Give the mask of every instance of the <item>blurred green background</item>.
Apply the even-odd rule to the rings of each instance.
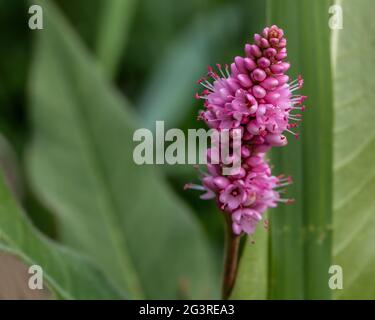
[[[260,227],[253,238],[243,240],[238,278],[232,296],[236,299],[329,299],[334,298],[371,299],[375,297],[375,255],[373,243],[375,228],[374,112],[375,24],[371,15],[375,3],[371,0],[344,0],[335,2],[343,11],[343,29],[331,30],[328,25],[333,13],[329,11],[335,1],[321,0],[207,0],[203,1],[103,0],[10,1],[0,0],[0,30],[3,48],[0,52],[0,163],[6,182],[0,182],[0,249],[21,258],[25,263],[43,265],[46,283],[54,298],[166,298],[170,299],[219,298],[223,248],[223,222],[214,202],[201,201],[195,193],[182,190],[186,182],[197,181],[197,172],[190,165],[164,166],[136,166],[132,159],[134,129],[144,127],[153,129],[156,120],[164,120],[166,127],[183,129],[204,127],[195,119],[201,103],[193,98],[199,89],[196,82],[211,64],[232,62],[234,56],[243,54],[243,45],[268,24],[277,24],[286,31],[292,77],[302,74],[305,80],[304,94],[309,97],[299,140],[291,139],[288,147],[273,151],[274,174],[291,174],[295,182],[287,193],[297,201],[292,205],[269,210],[270,231]],[[43,7],[44,30],[28,29],[28,7],[35,2]],[[328,285],[330,265],[340,265],[343,271],[343,290],[331,290]]]

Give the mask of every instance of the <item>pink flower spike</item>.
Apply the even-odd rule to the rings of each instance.
[[[226,146],[212,147],[207,151],[208,163],[205,170],[199,170],[201,185],[187,184],[185,188],[203,191],[202,199],[216,199],[218,207],[230,215],[233,233],[238,235],[243,233],[252,234],[265,211],[269,208],[276,207],[278,203],[290,204],[293,200],[281,198],[279,192],[292,183],[291,177],[273,176],[266,154],[272,147],[283,147],[288,144],[287,135],[293,135],[298,138],[299,134],[292,131],[301,122],[301,112],[305,110],[303,103],[307,96],[295,93],[303,87],[303,80],[301,76],[293,81],[289,81],[288,71],[291,65],[285,61],[287,54],[287,40],[282,29],[273,25],[263,29],[262,33],[254,35],[254,42],[245,44],[243,56],[235,56],[229,65],[216,64],[215,70],[209,66],[207,76],[198,80],[204,91],[197,93],[195,97],[203,100],[203,107],[198,116],[209,127],[220,131],[229,130],[231,139],[233,139],[233,129],[239,129],[240,141],[228,141]],[[224,169],[228,169],[239,161],[240,167],[235,170],[229,171],[229,175],[224,175]],[[230,149],[230,154],[222,158],[219,151],[224,147]],[[231,153],[235,147],[240,147],[240,154]],[[215,165],[211,162],[215,159]]]

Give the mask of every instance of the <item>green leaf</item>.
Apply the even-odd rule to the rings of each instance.
[[[369,0],[350,1],[344,0],[337,3],[343,6],[344,17],[342,30],[336,30],[333,38],[334,66],[335,121],[334,134],[334,235],[333,263],[343,268],[343,290],[335,290],[335,298],[350,299],[375,299],[375,253],[373,247],[373,241],[375,237],[375,203],[374,199],[375,189],[375,129],[374,125],[375,115],[374,103],[375,99],[375,79],[372,71],[375,71],[375,24],[372,11],[373,1]]]
[[[110,76],[114,76],[115,71],[117,68],[121,58],[121,56],[126,44],[133,15],[137,1],[133,0],[107,0],[103,2],[103,6],[99,23],[97,45],[97,55],[103,66]]]
[[[53,242],[42,235],[29,221],[23,211],[12,197],[5,183],[2,173],[0,175],[0,251],[9,252],[19,257],[28,265],[38,265],[42,267],[44,277],[48,284],[49,289],[59,298],[70,299],[99,299],[120,298],[124,296],[114,289],[97,269],[87,259],[80,256],[76,253]]]
[[[259,227],[252,238],[247,238],[245,245],[244,251],[242,254],[235,285],[230,299],[247,299],[252,300],[267,299],[268,277],[268,233],[263,228]]]
[[[155,169],[149,166],[136,166],[132,156],[134,146],[132,138],[136,126],[136,122],[126,103],[97,70],[96,65],[72,30],[52,4],[43,3],[45,28],[40,32],[30,81],[31,89],[32,118],[35,133],[29,154],[28,163],[31,182],[43,201],[56,212],[60,227],[60,233],[64,242],[89,255],[120,288],[129,290],[136,297],[144,296],[150,298],[172,298],[181,297],[194,298],[213,297],[215,292],[210,253],[203,232],[184,203],[178,199]]]
[[[328,269],[331,264],[332,177],[332,85],[328,20],[329,0],[312,1],[302,0],[287,0],[283,1],[269,0],[269,24],[276,24],[285,29],[288,42],[288,52],[293,75],[301,74],[306,81],[301,94],[308,95],[307,108],[304,114],[301,139],[297,142],[289,135],[290,145],[283,149],[273,151],[276,169],[293,176],[294,186],[288,190],[288,196],[296,199],[296,203],[288,207],[282,206],[270,212],[271,241],[270,246],[270,282],[270,297],[283,299],[323,299],[331,297],[328,285]]]

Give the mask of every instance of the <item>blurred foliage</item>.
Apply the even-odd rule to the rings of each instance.
[[[52,293],[58,298],[69,299],[91,299],[126,298],[126,295],[120,293],[112,287],[96,267],[94,267],[90,261],[80,256],[66,248],[51,241],[34,228],[11,194],[8,190],[4,179],[1,173],[0,178],[0,250],[11,254],[20,258],[29,265],[38,265],[43,266],[44,276]]]
[[[0,128],[2,133],[11,138],[14,148],[21,152],[27,138],[28,126],[26,120],[26,97],[25,92],[27,76],[27,72],[30,61],[30,33],[28,32],[27,25],[28,18],[26,1],[21,0],[12,2],[0,0],[0,32],[2,41],[4,48],[0,53],[0,110],[1,114],[0,121]]]
[[[344,289],[336,292],[335,298],[352,299],[375,299],[375,293],[375,254],[373,240],[375,236],[375,203],[374,199],[375,189],[375,129],[374,125],[375,113],[374,103],[375,99],[375,78],[372,73],[375,69],[375,26],[372,13],[369,9],[374,4],[371,0],[356,1],[344,0],[340,2],[344,8],[344,29],[336,32],[333,39],[334,79],[335,107],[334,150],[334,231],[333,262],[343,268],[344,276]],[[361,59],[358,59],[358,47],[361,51]]]
[[[94,63],[72,31],[57,12],[44,4],[46,29],[39,36],[31,75],[32,83],[30,90],[33,124],[36,129],[28,160],[32,185],[44,201],[54,208],[60,225],[61,240],[91,257],[119,287],[136,297],[161,298],[174,298],[180,294],[188,298],[213,297],[214,270],[207,245],[199,227],[186,206],[169,191],[162,178],[150,167],[140,167],[133,162],[132,152],[134,145],[132,141],[133,132],[138,126],[131,111],[97,71]],[[147,195],[153,194],[153,199],[145,202]],[[53,119],[59,119],[58,124]]]

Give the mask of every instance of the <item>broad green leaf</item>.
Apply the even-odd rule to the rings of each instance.
[[[120,298],[124,296],[114,289],[97,269],[92,265],[90,261],[74,252],[53,242],[42,235],[30,222],[22,210],[13,198],[5,183],[2,173],[0,175],[0,251],[8,252],[19,257],[28,265],[38,265],[42,267],[44,278],[47,282],[49,288],[57,297],[67,299],[99,299]]]
[[[290,134],[289,139],[290,143],[287,147],[274,151],[275,171],[293,175],[294,185],[288,189],[288,196],[296,199],[296,203],[290,206],[282,206],[270,212],[271,241],[270,246],[270,282],[270,297],[282,299],[323,299],[331,297],[328,285],[328,269],[331,263],[332,166],[332,88],[328,18],[329,0],[312,1],[302,0],[287,0],[283,1],[269,0],[269,24],[276,24],[285,29],[288,45],[289,60],[292,66],[291,70],[293,75],[301,74],[306,81],[301,93],[308,96],[307,105],[300,130],[302,133],[301,138],[296,142]]]
[[[246,240],[244,251],[241,257],[236,282],[230,299],[248,299],[252,300],[267,299],[268,277],[268,232],[259,226],[253,237]]]
[[[375,22],[373,18],[373,0],[360,0],[356,1],[342,0],[337,3],[342,6],[344,14],[343,30],[336,30],[333,37],[334,53],[334,92],[335,96],[334,157],[334,234],[333,263],[342,267],[343,271],[343,290],[335,290],[335,298],[350,299],[375,299],[375,253],[373,247],[373,243],[375,236],[375,203],[374,199],[375,189],[375,129],[374,125],[375,117],[375,79],[373,73],[375,69]]]
[[[119,64],[121,56],[126,44],[133,15],[137,1],[133,0],[107,0],[103,2],[103,7],[101,12],[101,16],[99,20],[97,47],[97,52],[98,58],[103,66],[110,76],[114,76],[115,71]]]
[[[90,255],[119,288],[129,289],[134,297],[163,298],[181,297],[194,298],[212,297],[214,275],[207,243],[202,231],[189,210],[168,187],[163,179],[152,166],[136,166],[132,156],[134,144],[131,138],[137,125],[129,107],[98,71],[94,62],[72,30],[54,6],[43,2],[45,27],[39,34],[30,82],[31,88],[32,119],[35,135],[29,152],[28,163],[31,182],[41,198],[56,212],[60,227],[61,238],[71,246]]]

